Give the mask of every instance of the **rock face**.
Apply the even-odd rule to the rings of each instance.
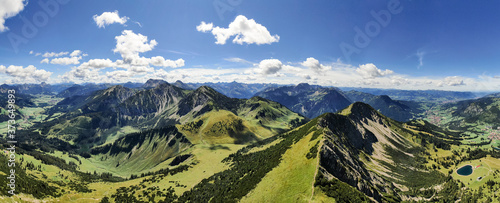
[[[382,115],[367,104],[356,102],[344,110],[339,114],[325,114],[320,117],[317,124],[318,128],[323,130],[324,136],[323,145],[320,152],[320,170],[325,177],[336,178],[356,188],[368,196],[380,202],[382,197],[381,193],[394,193],[392,183],[382,176],[378,169],[368,168],[366,163],[370,162],[375,165],[388,157],[387,148],[398,150],[394,145],[408,147],[411,145],[403,138],[395,133],[391,129],[391,122],[395,122]]]

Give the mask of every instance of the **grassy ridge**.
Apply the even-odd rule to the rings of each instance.
[[[245,154],[250,148],[245,148],[228,157],[223,161],[232,163],[232,167],[228,170],[216,174],[208,178],[203,180],[192,189],[178,198],[180,202],[190,201],[199,202],[215,201],[216,202],[236,202],[253,190],[256,186],[266,174],[281,163],[283,154],[295,143],[302,139],[316,123],[312,121],[298,129],[278,136],[285,138],[282,141],[264,150],[249,154]]]

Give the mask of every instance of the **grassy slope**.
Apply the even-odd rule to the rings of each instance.
[[[282,158],[283,160],[278,166],[268,173],[256,187],[245,197],[240,202],[307,202],[310,200],[312,192],[312,185],[315,179],[315,173],[318,166],[318,157],[310,159],[306,159],[306,155],[309,151],[321,138],[310,141],[313,133],[310,133],[292,146],[284,154]]]
[[[229,168],[227,164],[222,163],[221,160],[225,158],[230,154],[235,152],[245,146],[242,145],[225,144],[223,145],[205,145],[201,144],[193,147],[186,152],[194,155],[194,157],[189,159],[186,164],[195,164],[189,170],[170,176],[156,183],[149,184],[148,187],[157,186],[161,189],[173,187],[178,195],[188,190],[203,179],[211,176],[216,173]],[[49,198],[43,199],[43,201],[54,202],[99,202],[105,196],[110,196],[115,193],[116,189],[138,184],[146,178],[151,178],[151,175],[146,177],[120,182],[101,182],[89,183],[88,188],[95,191],[88,193],[77,193],[73,191],[56,198]],[[24,158],[24,163],[31,162],[36,165],[42,165],[43,174],[47,176],[50,181],[61,181],[67,183],[71,180],[77,180],[74,174],[51,165],[42,164],[40,160],[35,159],[28,155],[18,155]],[[91,172],[96,168],[98,173],[107,172],[111,172],[101,166],[80,157],[82,164],[65,154],[56,151],[53,155],[61,157],[67,161],[72,161],[78,164],[81,171],[87,171]],[[10,197],[0,196],[0,202],[38,202],[32,195],[20,194],[12,198]],[[153,172],[165,168],[174,168],[168,165],[173,158],[143,172]],[[33,175],[39,179],[43,179],[42,172],[27,170],[29,174]],[[176,187],[176,183],[181,185],[185,185],[188,187]],[[120,172],[127,173],[127,169]],[[68,191],[70,188],[64,188]]]
[[[258,109],[251,110],[248,108],[244,108],[238,111],[238,115],[226,110],[215,110],[208,112],[188,123],[181,125],[177,125],[178,129],[185,134],[190,141],[195,144],[201,143],[206,144],[241,143],[257,140],[261,140],[269,137],[279,132],[292,128],[288,123],[292,120],[299,118],[301,118],[298,114],[289,112],[290,111],[285,112],[281,109],[275,108],[266,104],[262,104]],[[279,115],[276,120],[264,119],[255,119],[256,115],[261,109],[265,109],[270,115]],[[241,123],[233,122],[237,120],[241,120]],[[195,125],[200,122],[200,126]]]
[[[248,122],[242,120],[241,126],[233,121],[240,119],[230,111],[222,110],[218,111],[213,111],[206,113],[197,119],[189,123],[196,123],[201,121],[202,125],[198,127],[188,127],[189,124],[183,125],[177,125],[178,129],[183,132],[186,136],[192,143],[197,144],[201,143],[208,144],[235,143],[238,137],[244,140],[252,140],[253,132],[249,130],[250,126]]]

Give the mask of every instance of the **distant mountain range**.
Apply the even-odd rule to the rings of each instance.
[[[423,110],[419,102],[410,101],[392,100],[389,96],[385,95],[375,95],[367,93],[352,90],[344,93],[354,102],[362,102],[368,104],[385,115],[395,120],[404,122],[413,119],[417,119],[416,115],[423,113]]]
[[[193,90],[203,86],[208,86],[225,95],[232,98],[250,98],[254,96],[258,96],[279,102],[288,108],[309,118],[313,118],[327,112],[335,112],[345,107],[354,102],[359,101],[367,103],[384,114],[398,121],[407,121],[413,118],[421,118],[423,111],[422,102],[444,102],[464,100],[474,98],[484,95],[486,93],[459,92],[430,90],[417,91],[411,90],[394,90],[380,89],[358,88],[357,90],[343,91],[338,88],[328,87],[323,87],[315,85],[301,84],[294,86],[286,86],[274,84],[247,84],[234,82],[230,83],[184,83],[181,81],[169,84],[185,90]],[[91,84],[73,85],[69,86],[68,84],[52,85],[43,83],[38,85],[34,84],[30,85],[14,85],[16,86],[3,85],[2,89],[14,88],[22,94],[50,94],[65,98],[76,96],[83,96],[79,99],[73,98],[74,101],[81,101],[81,99],[99,90],[103,90],[114,85],[111,84]],[[150,79],[145,84],[135,83],[128,83],[120,84],[124,87],[138,91],[143,90],[152,89],[160,85],[169,83],[165,81],[157,79]],[[498,94],[490,94],[485,97],[496,97]],[[341,88],[345,90],[354,88]],[[69,102],[68,99],[61,104]]]
[[[296,112],[304,115],[309,118],[314,118],[324,113],[335,112],[346,107],[354,102],[363,102],[368,104],[382,113],[393,119],[400,121],[407,121],[415,117],[414,116],[423,112],[419,103],[410,101],[400,101],[392,100],[389,96],[385,95],[379,96],[367,93],[351,90],[353,91],[344,92],[336,88],[327,88],[303,83],[295,86],[286,86],[275,88],[269,88],[256,94],[258,96],[279,102]]]
[[[49,116],[46,120],[52,120],[39,127],[44,134],[59,137],[64,140],[93,145],[105,142],[116,130],[126,126],[130,126],[138,130],[159,128],[175,124],[184,124],[180,128],[189,135],[194,136],[203,131],[210,130],[217,132],[216,137],[208,137],[199,139],[200,142],[216,143],[244,143],[269,137],[275,133],[290,129],[302,123],[307,120],[279,104],[262,98],[242,99],[230,98],[207,86],[203,86],[195,90],[185,90],[166,83],[160,83],[153,87],[145,89],[131,89],[119,85],[96,91],[89,95],[80,95],[68,97],[49,110]]]
[[[273,88],[269,88],[261,92],[256,93],[256,95],[265,98],[278,102],[286,106],[295,112],[302,114],[309,118],[313,118],[325,113],[332,112],[336,112],[346,107],[352,103],[338,88],[325,88],[318,86],[303,83],[295,86],[286,86]]]
[[[430,90],[408,90],[386,89],[362,88],[343,87],[340,89],[347,91],[354,90],[362,92],[369,93],[375,95],[387,95],[393,99],[398,100],[412,101],[423,102],[431,102],[454,101],[470,99],[478,98],[484,96],[488,94],[487,92],[462,92],[452,91]]]

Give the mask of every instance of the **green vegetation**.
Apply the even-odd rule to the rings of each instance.
[[[203,180],[189,191],[185,192],[178,200],[182,202],[186,201],[205,202],[209,200],[217,202],[221,201],[228,202],[236,202],[250,192],[261,180],[264,176],[281,162],[282,155],[295,143],[304,137],[316,122],[310,122],[308,124],[288,133],[277,135],[284,138],[283,141],[264,150],[248,154],[243,153],[250,149],[246,147],[234,154],[223,160],[223,162],[231,163],[231,169],[217,173],[209,178]]]
[[[337,201],[342,202],[351,202],[355,203],[362,202],[372,202],[367,196],[360,192],[355,188],[335,178],[328,180],[320,174],[317,177],[314,186],[319,188],[324,191],[326,195],[333,198]]]
[[[11,168],[7,165],[8,159],[3,153],[0,157],[0,162],[4,164],[0,164],[0,171],[3,173],[0,173],[0,183],[2,186],[0,192],[1,195],[12,196],[7,192],[12,189],[8,186],[10,179],[6,178],[11,175],[10,169],[15,170],[15,194],[24,193],[33,195],[36,198],[44,198],[49,196],[56,197],[62,196],[60,192],[57,187],[51,185],[42,180],[39,180],[33,177],[26,173],[25,168],[22,167],[22,163],[16,162],[15,166]]]

